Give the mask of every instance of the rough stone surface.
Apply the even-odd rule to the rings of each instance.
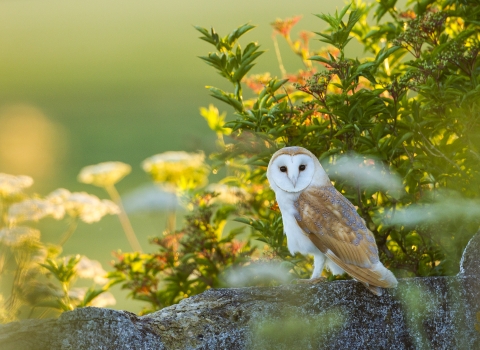
[[[480,349],[480,334],[475,329],[475,315],[480,309],[480,285],[479,262],[480,233],[469,242],[462,259],[461,272],[459,276],[403,279],[396,290],[389,290],[380,297],[371,294],[361,284],[354,281],[342,281],[312,285],[288,285],[271,288],[253,288],[215,289],[184,300],[180,303],[146,316],[140,317],[124,311],[94,308],[85,308],[65,313],[58,319],[23,321],[0,326],[0,349],[226,349]]]
[[[84,308],[64,313],[58,319],[38,320],[30,320],[12,323],[0,326],[0,349],[4,350],[11,349],[66,349],[70,350],[83,349],[165,349],[158,337],[152,330],[147,319],[139,317],[129,312],[98,308]]]
[[[469,242],[466,247],[463,254],[462,258],[460,262],[460,274],[467,275],[480,275],[480,230]]]

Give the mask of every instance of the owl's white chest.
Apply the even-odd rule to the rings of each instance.
[[[292,193],[281,191],[276,191],[276,198],[282,214],[282,219],[284,227],[284,231],[287,237],[287,245],[291,254],[299,253],[304,254],[310,254],[315,255],[322,254],[320,251],[312,242],[298,225],[294,215],[296,211],[294,204],[300,193]]]

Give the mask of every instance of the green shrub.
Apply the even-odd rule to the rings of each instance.
[[[302,31],[298,39],[292,39],[291,30],[300,17],[273,22],[274,33],[284,38],[303,64],[303,70],[288,75],[278,55],[282,77],[273,79],[269,73],[246,76],[262,53],[257,43],[251,41],[242,49],[238,40],[255,27],[247,23],[223,37],[211,29],[197,27],[202,39],[213,46],[215,50],[202,58],[232,85],[230,92],[208,86],[212,96],[233,108],[234,117],[227,120],[213,105],[200,111],[218,137],[218,153],[211,155],[213,173],[225,167],[227,175],[221,184],[232,186],[245,195],[235,206],[212,204],[213,194],[201,191],[194,195],[184,228],[176,232],[171,226],[162,236],[152,240],[160,249],[154,254],[131,253],[121,254],[112,274],[112,283],[120,283],[131,292],[133,298],[149,302],[147,312],[175,303],[183,298],[223,284],[222,274],[231,266],[249,264],[246,258],[281,261],[295,277],[309,277],[312,261],[300,255],[291,256],[287,248],[280,213],[266,179],[265,172],[271,155],[281,147],[298,145],[307,148],[318,156],[336,186],[357,208],[376,238],[381,260],[399,276],[449,275],[457,272],[460,256],[468,240],[478,229],[480,221],[480,204],[477,199],[480,187],[480,129],[479,44],[480,5],[473,1],[422,1],[402,11],[395,7],[395,1],[381,1],[375,5],[351,4],[333,15],[316,15],[328,28],[317,33],[317,38],[328,45],[315,53],[309,49],[310,34]],[[251,250],[248,238],[243,245],[233,240],[238,230],[222,235],[224,224],[230,216],[252,228],[252,238],[264,244],[263,249]],[[344,49],[354,37],[363,46],[365,54],[363,58],[349,57]],[[252,100],[244,97],[245,84],[253,90],[255,96]],[[372,13],[376,22],[370,25]],[[261,279],[251,279],[265,285]]]
[[[185,217],[185,227],[179,231],[173,232],[165,231],[161,237],[152,238],[151,243],[158,246],[158,252],[150,254],[136,252],[132,253],[121,253],[117,255],[118,261],[114,266],[117,271],[109,274],[113,283],[123,283],[123,288],[131,290],[130,296],[134,299],[148,302],[150,306],[144,309],[143,312],[151,312],[178,302],[183,299],[220,285],[219,277],[226,267],[240,264],[254,252],[246,243],[234,239],[243,229],[233,229],[227,235],[223,235],[223,230],[228,216],[238,210],[234,205],[224,205],[219,208],[214,202],[216,195],[209,192],[195,195],[190,204],[192,211]]]
[[[272,154],[283,146],[303,146],[317,155],[337,187],[357,208],[376,238],[382,261],[399,276],[447,275],[456,273],[463,248],[479,226],[479,211],[480,129],[479,41],[480,7],[477,1],[437,1],[432,0],[421,2],[403,11],[397,9],[393,1],[380,1],[376,6],[363,4],[349,5],[334,15],[316,14],[329,28],[316,33],[319,40],[329,45],[318,52],[307,52],[309,36],[304,34],[297,40],[291,40],[290,29],[299,19],[278,20],[273,24],[277,34],[284,37],[303,62],[307,70],[281,78],[270,78],[270,73],[246,78],[246,74],[261,53],[258,44],[251,42],[242,51],[238,39],[254,27],[245,24],[223,38],[213,30],[195,27],[216,50],[201,58],[234,85],[231,92],[209,87],[212,96],[233,107],[235,116],[223,126],[231,129],[231,140],[214,157],[218,165],[226,163],[243,165],[236,174],[262,188],[252,204],[253,216],[240,220],[251,225],[257,237],[269,245],[271,252],[283,259],[293,259],[285,249],[279,211],[270,209],[274,203],[265,178],[266,167]],[[358,171],[374,171],[399,177],[401,188],[366,183],[337,171],[347,155],[359,166]],[[354,37],[363,45],[366,55],[362,58],[348,57],[344,49]],[[242,82],[257,90],[255,99],[245,100],[242,94]],[[305,275],[305,260],[298,257],[294,260],[300,275]],[[369,24],[372,12],[377,22],[373,25]]]

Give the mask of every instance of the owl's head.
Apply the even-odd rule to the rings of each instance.
[[[311,152],[304,148],[300,147],[285,147],[274,153],[269,163],[267,171],[267,177],[273,189],[277,187],[282,190],[288,192],[299,192],[305,189],[312,183],[319,186],[329,183],[328,177],[316,157]]]

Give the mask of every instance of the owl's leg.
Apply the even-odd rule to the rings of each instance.
[[[326,258],[324,254],[322,253],[318,254],[315,254],[314,257],[314,268],[310,279],[312,280],[321,277],[321,274],[324,268]]]
[[[326,261],[327,268],[328,268],[333,275],[341,275],[345,273],[346,272],[331,260],[327,258]]]
[[[319,252],[319,254],[315,254],[314,257],[314,267],[311,278],[309,279],[300,279],[296,280],[296,283],[304,283],[313,284],[322,282],[326,282],[326,278],[321,276],[325,263],[326,258],[324,254]]]

